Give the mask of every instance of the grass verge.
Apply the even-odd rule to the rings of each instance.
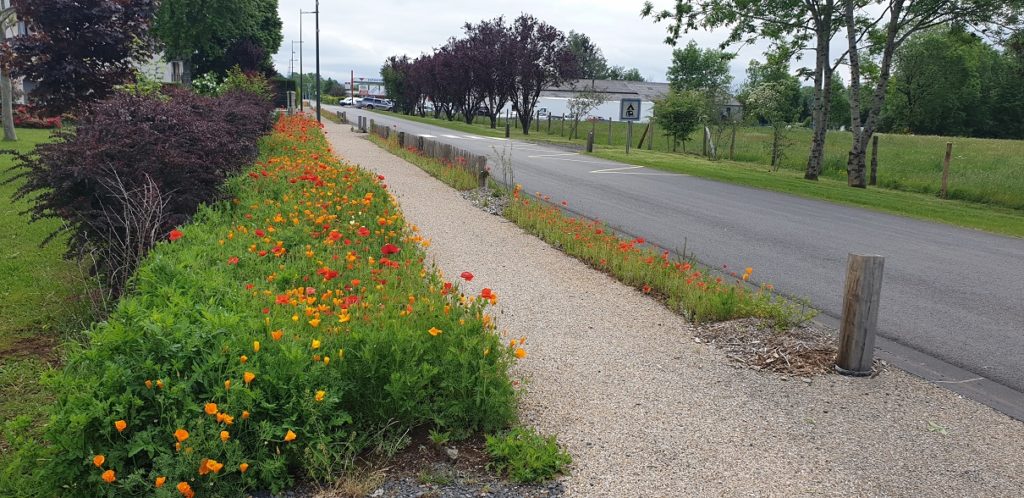
[[[476,189],[478,185],[476,177],[466,169],[445,161],[440,161],[426,156],[414,148],[403,149],[398,145],[397,138],[387,140],[370,133],[368,137],[370,141],[391,153],[417,166],[432,176],[457,190],[464,191]]]
[[[170,241],[156,246],[135,275],[135,289],[104,322],[92,327],[87,345],[73,345],[64,369],[49,376],[45,387],[53,390],[58,401],[46,409],[51,421],[42,442],[28,437],[12,442],[12,457],[0,475],[0,496],[48,496],[237,495],[248,490],[272,489],[275,493],[289,486],[298,474],[320,482],[332,479],[351,466],[356,455],[376,449],[387,453],[403,443],[411,427],[428,426],[463,437],[476,432],[502,430],[514,420],[516,395],[506,370],[524,351],[499,339],[487,308],[498,300],[487,288],[480,297],[460,295],[457,288],[424,266],[423,239],[405,221],[379,177],[334,159],[319,126],[305,116],[283,117],[261,147],[263,154],[250,173],[228,180],[235,201],[205,208]],[[23,418],[7,425],[16,431]]]
[[[41,376],[61,361],[56,347],[63,338],[83,328],[89,320],[89,308],[82,298],[84,282],[76,265],[63,259],[64,237],[58,237],[47,246],[39,247],[43,240],[61,225],[55,220],[30,221],[30,216],[20,214],[31,206],[29,200],[12,201],[11,196],[22,182],[0,183],[0,241],[4,248],[0,261],[0,420],[12,421],[21,416],[17,437],[38,435],[45,420],[46,408],[53,394],[40,383]],[[0,143],[0,149],[26,153],[38,144],[49,141],[49,130],[31,129],[17,129],[19,141]],[[0,155],[0,180],[10,178],[13,155]],[[9,437],[0,434],[0,469],[9,455]]]
[[[595,145],[595,156],[605,159],[804,197],[1016,237],[1024,237],[1024,212],[1015,206],[1024,206],[1023,190],[1017,187],[1024,175],[1013,174],[1011,165],[1021,160],[1012,153],[1024,147],[1024,142],[961,139],[970,145],[961,148],[983,157],[978,165],[966,166],[956,173],[965,178],[952,180],[951,199],[946,200],[936,197],[937,187],[921,178],[938,178],[939,174],[933,170],[941,165],[929,163],[912,166],[914,155],[900,148],[902,143],[915,150],[927,147],[930,151],[940,137],[908,137],[892,135],[881,142],[894,158],[890,165],[897,172],[880,176],[882,188],[856,189],[848,187],[844,177],[833,167],[817,182],[804,181],[802,171],[795,167],[772,172],[758,162],[712,161],[694,155],[655,150],[634,149],[627,155],[621,146]],[[497,137],[504,137],[504,127],[493,130],[483,123],[476,124],[423,117],[381,113],[388,116],[439,126],[462,132]],[[581,140],[571,141],[565,136],[547,134],[545,122],[540,130],[524,136],[519,129],[512,129],[512,138],[536,142],[583,145]],[[843,137],[840,131],[830,134],[830,149],[840,150]],[[746,134],[757,139],[764,134],[754,129]],[[737,157],[758,158],[753,152],[747,151]],[[602,136],[599,123],[598,145]],[[840,164],[832,158],[830,164]],[[991,204],[978,201],[989,200]]]

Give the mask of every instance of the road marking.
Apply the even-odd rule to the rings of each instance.
[[[509,139],[498,137],[486,137],[494,140],[503,141],[505,141]]]
[[[444,134],[443,137],[447,138],[458,139],[463,137],[452,135]]]
[[[469,135],[463,137],[465,138],[475,140],[483,140],[484,138],[484,137]]]
[[[437,138],[433,135],[424,134],[419,136],[426,138]]]
[[[598,170],[590,171],[590,173],[596,173],[617,172],[626,170],[630,170],[644,168],[641,166],[634,166],[630,167],[622,167],[602,169]]]
[[[615,174],[632,175],[655,176],[677,176],[675,175],[688,176],[683,174],[673,173],[645,172],[637,172],[632,170],[641,169],[645,168],[641,166],[634,166],[632,167],[628,167],[612,168],[590,171],[590,173],[603,174]]]
[[[528,158],[542,158],[549,157],[572,156],[578,156],[580,153],[556,153],[552,154],[548,154],[534,155],[528,156]]]

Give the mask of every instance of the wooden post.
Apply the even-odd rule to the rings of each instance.
[[[506,118],[505,127],[505,138],[510,138],[510,125],[507,119]]]
[[[638,149],[642,149],[645,141],[647,138],[648,132],[650,131],[650,127],[651,125],[649,121],[644,131],[637,147]]]
[[[607,145],[611,146],[612,144],[612,129],[613,125],[612,118],[609,118],[608,136],[608,140]]]
[[[735,145],[737,130],[738,126],[734,123],[732,127],[732,131],[729,152],[729,160],[734,160],[734,155]]]
[[[884,264],[883,256],[867,255],[860,255],[849,253],[841,322],[839,345],[835,368],[841,374],[855,376],[866,376],[872,373],[873,356]]]
[[[593,152],[594,138],[594,133],[595,132],[592,131],[588,132],[588,133],[586,145],[586,152],[591,153]]]
[[[476,168],[478,179],[478,186],[482,188],[486,186],[486,182],[488,175],[486,167],[486,157],[482,156],[477,156],[476,160],[477,164]]]
[[[627,121],[627,126],[626,149],[626,154],[628,154],[631,146],[632,138],[632,128],[633,121]]]
[[[940,197],[946,200],[948,192],[948,178],[951,158],[952,146],[952,142],[946,142],[946,150],[943,165],[943,171],[941,185]]]
[[[647,148],[649,151],[653,150],[653,145],[655,134],[655,128],[656,124],[652,118],[649,124],[650,136],[648,142]]]
[[[878,148],[879,136],[874,134],[872,142],[872,151],[869,182],[869,185],[873,186],[877,185],[878,152]]]
[[[536,123],[536,127],[535,131],[538,132],[539,132],[540,128],[540,121],[539,123],[540,117],[540,113],[539,109],[536,113],[536,119],[534,120]]]
[[[551,118],[552,116],[549,112],[547,119],[547,134],[551,135]]]
[[[405,132],[398,132],[398,144],[401,148],[405,148]]]
[[[560,136],[564,136],[564,124],[565,122],[564,115],[563,113],[562,118],[560,121]]]
[[[707,151],[708,139],[707,128],[703,126],[702,133],[702,156],[707,157]]]

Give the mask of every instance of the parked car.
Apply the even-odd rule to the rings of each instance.
[[[347,106],[354,105],[358,106],[358,103],[362,101],[362,98],[354,97],[349,97],[340,100],[339,105],[343,106]]]
[[[392,102],[386,99],[382,99],[373,97],[366,97],[356,104],[356,108],[374,110],[374,109],[387,110],[391,110],[393,106]]]

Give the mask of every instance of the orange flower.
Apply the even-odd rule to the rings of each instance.
[[[119,431],[117,432],[123,432],[127,427],[127,423],[123,420],[116,420],[114,424],[115,428]]]
[[[250,415],[251,414],[247,411],[243,411],[241,417],[244,420],[248,419]]]
[[[311,342],[311,349],[319,349],[321,345],[321,341],[317,339],[313,339]]]
[[[159,379],[156,381],[156,385],[158,389],[163,389],[164,385],[163,381]]]
[[[175,241],[183,237],[183,233],[179,230],[175,229],[170,232],[168,237],[170,241]]]
[[[230,439],[230,435],[228,431],[225,430],[220,432],[220,438],[222,442],[226,442]]]
[[[255,374],[247,371],[243,374],[243,379],[246,384],[250,384],[255,378]]]
[[[239,466],[241,473],[246,473],[249,467],[249,464],[247,463],[241,463]]]
[[[105,461],[105,456],[101,454],[99,455],[95,455],[93,458],[93,465],[99,468],[101,468]]]
[[[431,327],[428,331],[428,333],[432,336],[436,336],[440,335],[443,331],[434,327]]]
[[[164,485],[166,481],[166,477],[164,476],[159,476],[155,479],[155,483],[154,483],[156,488],[160,488]]]
[[[525,350],[521,348],[517,348],[514,353],[516,357],[516,358],[521,359],[526,358],[527,354]]]
[[[284,441],[287,442],[293,441],[297,437],[295,433],[289,429],[284,437]]]
[[[226,390],[230,390],[231,384],[231,380],[229,379],[224,381],[224,386]]]
[[[182,495],[186,498],[194,498],[194,492],[190,486],[187,482],[179,482],[176,488],[179,492]]]
[[[106,470],[101,476],[103,480],[107,483],[113,483],[116,479],[116,474],[114,470]]]
[[[205,405],[204,410],[207,415],[211,415],[211,416],[215,415],[218,411],[218,407],[216,403],[214,403],[210,402]]]
[[[281,330],[275,330],[271,332],[271,336],[274,341],[280,341],[283,336],[283,331]]]
[[[245,355],[241,355],[240,358],[239,357],[241,363],[243,364],[247,363],[248,359],[249,358]]]
[[[183,442],[188,439],[190,435],[189,435],[188,431],[182,428],[175,431],[174,435],[178,442]]]
[[[205,475],[211,472],[218,473],[223,468],[223,464],[216,461],[212,459],[203,459],[200,464],[199,471],[199,475]]]
[[[322,390],[320,390],[315,393],[315,400],[319,402],[324,400],[326,392]]]
[[[254,352],[259,352],[260,350],[260,342],[258,341],[253,341],[253,348]]]
[[[218,423],[224,423],[227,425],[233,425],[233,417],[226,413],[222,412],[218,412],[216,415],[216,419]]]
[[[148,380],[148,378],[145,382],[145,387],[146,385],[147,389],[152,389],[153,385],[153,384],[152,380]]]

